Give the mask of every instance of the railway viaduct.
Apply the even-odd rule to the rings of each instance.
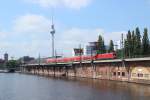
[[[90,78],[101,79],[119,81],[134,82],[139,83],[150,84],[150,57],[146,57],[148,58],[142,58],[122,59],[105,60],[91,61],[76,62],[70,63],[56,63],[58,62],[51,64],[42,63],[34,64],[27,64],[21,65],[21,73],[34,74],[39,75],[43,75],[59,77],[75,77]]]

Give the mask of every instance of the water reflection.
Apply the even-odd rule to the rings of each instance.
[[[72,78],[66,79],[68,78],[62,78],[44,77],[28,75],[18,74],[0,74],[0,100],[149,100],[150,96],[150,86],[148,85],[135,84],[131,83],[127,83],[111,81],[100,80],[84,79]]]

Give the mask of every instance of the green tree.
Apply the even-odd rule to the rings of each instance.
[[[132,31],[131,42],[131,57],[135,57],[135,53],[136,49],[135,47],[136,39],[135,33],[136,32]]]
[[[135,31],[136,35],[135,33],[135,56],[140,56],[142,52],[141,40],[141,36],[139,28],[137,27]]]
[[[97,53],[99,54],[106,53],[106,50],[104,40],[102,36],[100,35],[99,34],[98,43],[98,49]]]
[[[19,66],[19,63],[15,60],[11,60],[7,62],[6,65],[6,66],[10,68],[14,68]]]
[[[149,46],[149,42],[148,33],[148,29],[146,27],[144,30],[144,34],[142,40],[142,53],[145,57],[145,55],[149,55],[149,48],[150,50]]]
[[[113,40],[110,40],[108,52],[114,52],[114,45]]]
[[[102,46],[103,50],[102,48],[102,53],[106,53],[106,48],[105,43],[103,38]]]
[[[129,48],[127,39],[125,39],[124,42],[124,47],[125,53],[125,57],[128,57],[129,55],[128,56],[129,52]]]
[[[118,58],[120,58],[121,60],[122,56],[122,49],[120,49],[116,50],[117,59]]]
[[[133,48],[132,42],[132,38],[130,30],[129,30],[127,34],[127,36],[125,40],[125,47],[124,45],[125,49],[125,53],[126,57],[131,57],[132,51],[132,46]]]

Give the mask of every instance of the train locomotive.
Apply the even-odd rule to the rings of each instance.
[[[72,57],[60,58],[50,58],[46,59],[46,63],[50,64],[51,63],[68,63],[73,62],[71,63],[75,62],[86,61],[99,60],[114,59],[116,58],[116,53],[114,52],[111,53],[97,54],[96,55],[86,56],[85,55]]]

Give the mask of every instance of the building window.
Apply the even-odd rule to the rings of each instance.
[[[143,77],[143,74],[142,73],[138,73],[138,77]]]
[[[136,73],[134,73],[133,72],[132,77],[137,77]]]
[[[118,72],[118,76],[120,76],[120,72]]]
[[[103,75],[103,73],[102,72],[98,72],[98,75]]]
[[[125,72],[122,72],[122,76],[124,77],[125,76]]]
[[[145,74],[144,76],[145,78],[149,78],[149,74]]]
[[[116,72],[113,72],[113,75],[116,76]]]

